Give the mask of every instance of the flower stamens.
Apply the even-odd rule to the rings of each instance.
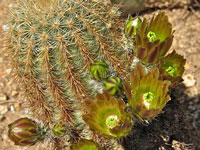
[[[174,66],[170,66],[166,69],[166,73],[174,77],[175,75],[176,77],[176,68]]]
[[[143,102],[147,109],[148,108],[149,110],[149,107],[155,96],[154,95],[152,92],[148,92],[143,95],[144,102]]]
[[[155,33],[151,31],[149,31],[147,35],[148,39],[150,42],[154,42],[156,39],[157,38]]]
[[[109,115],[106,119],[106,124],[108,128],[112,129],[118,125],[119,120],[117,115]]]

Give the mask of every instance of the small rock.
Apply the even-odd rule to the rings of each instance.
[[[176,150],[181,150],[182,147],[178,141],[174,140],[172,142],[172,147]]]
[[[0,122],[4,121],[6,118],[4,115],[0,115]]]
[[[12,104],[10,107],[10,111],[13,112],[15,112],[15,108]]]
[[[8,25],[3,25],[2,28],[4,31],[8,31],[9,29]]]
[[[8,107],[5,105],[0,105],[0,115],[2,115],[8,112]]]
[[[198,97],[194,99],[194,103],[198,103],[200,100]]]
[[[170,137],[166,135],[161,135],[161,139],[162,137],[163,141],[168,142],[170,139]]]
[[[5,93],[0,93],[0,101],[6,101],[7,99],[7,95],[3,94]]]
[[[179,142],[180,141],[173,140],[172,143],[172,148],[174,148],[174,150],[181,150],[192,149],[192,144],[188,144]]]
[[[198,88],[195,86],[191,86],[193,87],[188,87],[185,91],[185,92],[188,96],[193,97],[197,96],[198,92]]]
[[[194,78],[195,77],[191,74],[186,74],[188,75],[184,75],[183,78],[184,79],[183,83],[184,83],[186,87],[190,87],[195,85],[196,81]]]
[[[19,111],[20,107],[20,103],[14,103],[14,107],[16,111]]]
[[[6,73],[9,74],[10,74],[12,70],[13,69],[9,68],[7,70],[6,68]]]
[[[185,70],[189,70],[187,69],[191,68],[191,66],[187,61],[185,65]]]
[[[192,111],[194,111],[196,108],[193,106],[188,106],[188,109]]]
[[[11,93],[11,97],[12,95],[13,97],[18,95],[19,93],[16,91],[12,91]]]
[[[15,5],[13,4],[9,4],[9,6],[7,7],[11,8]]]

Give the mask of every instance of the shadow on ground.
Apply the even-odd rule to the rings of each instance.
[[[186,87],[182,84],[177,87],[171,91],[171,101],[169,101],[163,111],[164,113],[159,115],[159,116],[149,122],[149,124],[145,123],[136,123],[133,129],[132,134],[121,140],[126,150],[199,150],[200,148],[199,144],[200,142],[200,133],[198,130],[200,127],[200,107],[198,106],[200,103],[200,94],[196,97],[191,98],[184,93]],[[196,108],[190,108],[190,104],[193,107],[196,102]]]

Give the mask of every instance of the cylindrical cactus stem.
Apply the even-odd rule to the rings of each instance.
[[[35,117],[39,119],[51,128],[59,122],[64,122],[68,124],[67,126],[72,142],[75,134],[79,138],[91,138],[92,133],[84,129],[87,125],[81,118],[82,113],[85,111],[82,107],[82,103],[84,99],[95,95],[99,91],[91,86],[92,77],[89,70],[92,64],[96,61],[101,61],[108,64],[108,76],[115,74],[124,79],[129,66],[130,59],[123,47],[122,36],[122,27],[118,18],[118,10],[109,6],[105,6],[103,2],[91,0],[56,0],[41,1],[41,6],[39,0],[17,0],[15,4],[11,6],[11,11],[8,24],[9,29],[6,34],[11,59],[16,74],[23,86],[27,97],[30,102]],[[66,135],[62,137],[65,139]],[[104,143],[98,143],[101,145]]]

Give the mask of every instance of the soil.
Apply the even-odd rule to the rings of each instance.
[[[165,9],[169,17],[170,22],[172,22],[175,31],[174,35],[175,35],[173,44],[171,50],[175,50],[187,59],[186,68],[184,75],[184,82],[180,85],[171,91],[171,99],[160,115],[154,119],[147,122],[140,122],[136,123],[130,135],[122,139],[121,140],[126,150],[200,150],[200,76],[200,34],[200,4],[194,7],[176,8]],[[13,77],[10,75],[11,69],[7,64],[8,64],[6,57],[7,54],[2,52],[2,48],[0,48],[0,150],[22,150],[26,149],[33,150],[45,150],[50,149],[51,145],[47,145],[48,141],[43,142],[30,147],[24,147],[16,146],[7,138],[7,125],[20,117],[28,116],[27,109],[26,100],[23,96]],[[0,0],[0,33],[2,33],[5,23],[6,9],[12,0]],[[147,17],[147,18],[151,16],[159,10],[153,9],[138,15]],[[2,45],[2,39],[0,44]]]

